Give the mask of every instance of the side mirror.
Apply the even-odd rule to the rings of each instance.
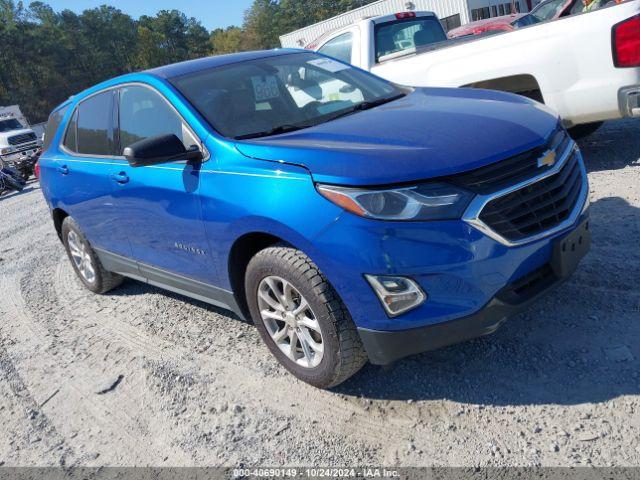
[[[175,134],[169,134],[149,138],[139,141],[124,149],[123,155],[132,167],[139,167],[156,165],[178,160],[194,161],[198,161],[203,159],[202,151],[195,145],[186,150],[181,140]]]

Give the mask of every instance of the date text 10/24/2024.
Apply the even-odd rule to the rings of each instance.
[[[233,478],[259,477],[272,478],[294,478],[298,477],[305,478],[394,478],[401,476],[397,470],[382,468],[325,468],[320,467],[316,468],[255,468],[233,469]]]

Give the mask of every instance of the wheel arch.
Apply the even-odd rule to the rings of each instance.
[[[528,74],[513,75],[475,82],[461,86],[468,88],[477,88],[502,91],[519,94],[545,104],[544,97],[540,84],[534,75]]]
[[[251,317],[247,302],[245,288],[245,276],[248,265],[252,258],[260,251],[276,244],[283,243],[288,244],[290,243],[278,236],[270,233],[257,231],[244,234],[235,240],[229,252],[227,263],[227,271],[230,285],[234,296],[243,316],[249,320]]]
[[[60,208],[54,208],[51,213],[54,224],[55,229],[58,236],[62,242],[62,225],[64,221],[69,215],[66,211]]]

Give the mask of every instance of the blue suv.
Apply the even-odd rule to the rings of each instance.
[[[46,133],[46,149],[40,160],[42,190],[52,214],[54,224],[80,281],[92,292],[105,293],[129,277],[231,310],[241,317],[253,320],[270,351],[296,377],[321,388],[333,387],[357,372],[366,361],[386,365],[400,358],[494,332],[503,321],[570,276],[590,246],[587,178],[580,152],[555,115],[543,105],[513,94],[471,89],[410,88],[393,84],[356,68],[321,55],[297,50],[279,50],[206,58],[116,78],[96,86],[63,103],[51,114]]]

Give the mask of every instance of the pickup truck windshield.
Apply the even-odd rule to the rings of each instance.
[[[12,118],[13,119],[0,120],[0,133],[2,133],[15,130],[23,129],[24,127],[17,120]]]
[[[375,25],[375,39],[376,61],[381,61],[382,57],[405,51],[414,51],[420,47],[448,40],[446,34],[439,20],[432,16],[426,17],[416,17],[408,19],[402,19]]]
[[[357,111],[375,107],[403,96],[403,91],[394,85],[341,62],[311,53],[296,53],[275,56],[214,68],[175,78],[170,81],[208,121],[218,132],[229,138],[242,139],[274,135],[317,125]]]

